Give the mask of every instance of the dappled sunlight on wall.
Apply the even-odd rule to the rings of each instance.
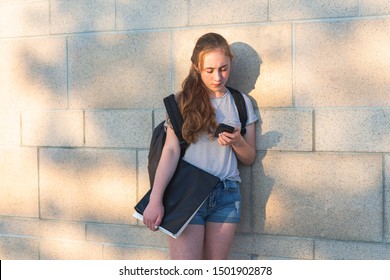
[[[384,49],[390,44],[388,33],[390,26],[390,20],[363,20],[356,22],[343,21],[326,23],[304,23],[296,25],[295,86],[295,100],[297,106],[308,107],[337,107],[354,106],[358,107],[371,106],[390,106],[388,95],[390,80],[386,70],[390,68],[390,53]]]
[[[390,54],[389,50],[390,6],[387,0],[285,1],[281,0],[227,1],[220,11],[209,1],[153,0],[64,1],[60,0],[0,1],[0,259],[168,259],[167,239],[161,232],[153,233],[132,217],[134,205],[150,187],[147,169],[149,143],[153,128],[166,117],[162,99],[169,94],[178,92],[190,68],[190,56],[197,38],[207,32],[218,32],[227,39],[235,55],[228,84],[249,96],[261,120],[256,124],[256,161],[252,167],[240,166],[242,181],[242,217],[231,258],[238,259],[280,258],[301,259],[321,258],[336,259],[373,258],[390,259],[390,194],[390,94]]]
[[[37,184],[38,177],[37,154],[37,150],[33,148],[9,148],[7,149],[0,149],[0,168],[1,172],[0,189],[0,215],[8,216],[31,217],[39,217],[39,198]]]
[[[0,67],[0,110],[12,110],[27,109],[31,110],[40,109],[65,109],[67,106],[67,82],[66,59],[66,47],[65,40],[60,38],[50,38],[40,39],[33,38],[27,39],[2,40],[0,46],[0,52],[2,59],[2,67]]]
[[[22,113],[22,144],[29,146],[51,146],[74,147],[82,147],[84,143],[83,111],[62,110],[42,111],[35,110],[33,111],[27,111]]]
[[[122,150],[68,149],[42,149],[40,153],[40,183],[41,217],[48,219],[121,223],[130,223],[130,214],[136,198],[136,177],[135,152]]]
[[[0,37],[16,37],[21,36],[48,35],[50,27],[49,22],[49,6],[47,1],[34,1],[34,4],[30,1],[19,1],[0,1]]]
[[[168,32],[144,33],[128,34],[76,36],[69,39],[70,108],[98,109],[105,108],[119,109],[162,108],[162,97],[171,93],[170,80],[170,35]]]
[[[274,179],[271,193],[267,202],[266,213],[266,221],[264,229],[258,228],[261,232],[271,234],[285,234],[293,236],[299,235],[309,237],[325,237],[333,239],[345,239],[375,241],[381,241],[382,185],[382,163],[381,156],[371,155],[361,155],[313,154],[309,156],[296,153],[286,155],[274,153],[266,156],[262,162],[266,175]],[[255,178],[262,190],[262,184],[267,182],[262,174]]]
[[[111,30],[115,28],[115,0],[93,1],[95,0],[71,1],[60,1],[56,0],[54,1],[50,1],[50,13],[51,27],[50,31],[55,34],[62,33],[83,32],[101,30],[99,31]]]

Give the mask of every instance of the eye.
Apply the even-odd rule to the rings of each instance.
[[[228,69],[227,65],[226,67],[223,67],[219,70],[223,72],[224,72],[228,70]]]

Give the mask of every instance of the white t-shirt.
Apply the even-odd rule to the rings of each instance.
[[[217,138],[210,140],[209,135],[202,135],[197,142],[190,145],[186,151],[183,159],[192,164],[218,177],[222,180],[227,179],[240,182],[241,181],[236,156],[231,146],[223,146],[219,144]],[[228,90],[224,96],[217,98],[212,98],[211,100],[216,112],[216,119],[217,123],[224,123],[228,125],[241,128],[241,125],[237,108],[232,95],[229,90]],[[248,119],[246,125],[256,122],[258,118],[254,111],[253,106],[249,97],[243,94],[246,105]]]

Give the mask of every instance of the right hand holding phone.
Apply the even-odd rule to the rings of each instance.
[[[240,129],[237,127],[230,126],[221,123],[217,128],[215,135],[218,139],[219,144],[224,145],[222,146],[230,145],[234,145],[238,143],[241,139],[242,137],[240,133]]]

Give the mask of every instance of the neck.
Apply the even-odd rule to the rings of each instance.
[[[225,95],[227,91],[227,88],[223,89],[225,90],[217,91],[209,91],[209,97],[212,98],[217,98],[221,97]]]

